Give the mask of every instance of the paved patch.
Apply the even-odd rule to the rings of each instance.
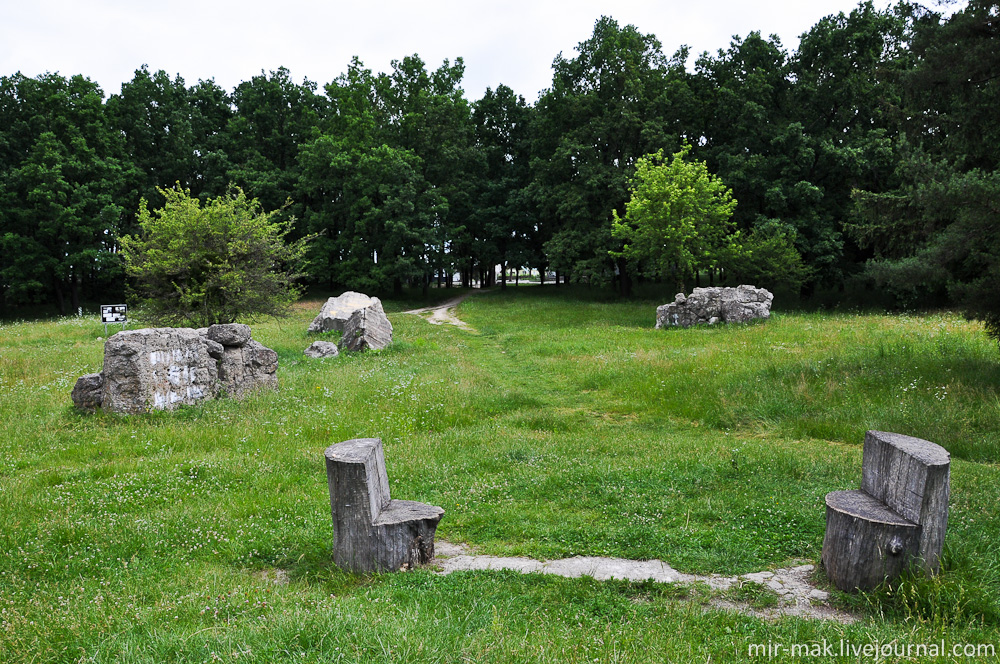
[[[616,579],[634,581],[648,580],[663,583],[703,583],[716,590],[724,590],[746,583],[757,583],[773,590],[780,597],[778,606],[767,609],[757,609],[727,600],[712,600],[711,605],[722,610],[733,610],[768,619],[786,616],[834,620],[844,623],[854,622],[854,616],[829,606],[829,593],[812,585],[810,578],[815,566],[807,565],[730,577],[715,575],[694,575],[680,573],[661,560],[636,561],[628,559],[580,556],[550,561],[540,561],[524,557],[502,557],[477,555],[464,545],[456,545],[440,540],[435,543],[436,556],[434,562],[442,574],[470,570],[509,570],[525,573],[551,574],[571,578],[588,576],[598,580]]]

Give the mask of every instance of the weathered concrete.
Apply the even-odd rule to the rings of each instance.
[[[205,329],[205,335],[211,340],[224,346],[242,347],[251,340],[251,329],[248,325],[235,323],[213,325]]]
[[[215,398],[219,389],[217,360],[209,353],[208,339],[191,328],[147,328],[118,332],[105,342],[102,408],[112,412],[135,413],[176,408],[180,405],[191,405],[204,398]]]
[[[598,580],[619,579],[633,581],[652,581],[662,583],[703,583],[716,590],[724,590],[748,582],[757,583],[773,590],[779,596],[779,605],[773,609],[756,610],[731,602],[716,600],[711,603],[718,608],[736,610],[766,618],[774,618],[785,615],[853,622],[855,617],[828,606],[829,594],[813,585],[809,579],[815,568],[811,565],[802,565],[794,567],[734,576],[683,574],[661,560],[636,561],[628,559],[581,556],[549,561],[540,561],[524,557],[499,557],[473,554],[466,546],[438,541],[435,563],[440,569],[440,574],[474,570],[508,570],[524,573],[551,574],[571,578],[588,576]]]
[[[88,412],[93,412],[101,406],[103,395],[103,375],[100,373],[91,373],[80,377],[77,381],[72,392],[71,397],[76,407]]]
[[[674,302],[657,307],[655,328],[674,327],[689,327],[699,324],[734,323],[743,323],[758,319],[769,319],[773,296],[768,290],[748,285],[741,285],[735,288],[725,287],[695,288],[691,294],[686,296],[682,293],[676,294]]]
[[[277,389],[278,383],[276,372],[278,357],[276,352],[251,339],[241,346],[225,346],[224,355],[219,365],[219,378],[223,388],[228,395],[241,398],[252,391],[261,388]]]
[[[339,296],[329,298],[322,307],[320,312],[308,327],[307,333],[317,333],[329,331],[343,331],[348,320],[355,311],[369,306],[377,299],[358,292],[348,291]]]
[[[118,332],[105,342],[104,366],[101,373],[82,376],[73,392],[74,403],[83,410],[94,410],[98,406],[111,412],[134,413],[173,409],[181,405],[192,405],[203,399],[216,397],[223,392],[238,398],[259,387],[277,388],[277,353],[250,339],[250,327],[231,323],[197,330],[188,328],[150,328]]]

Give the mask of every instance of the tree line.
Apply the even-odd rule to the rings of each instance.
[[[327,287],[385,292],[440,283],[504,280],[508,268],[523,267],[628,293],[637,279],[660,278],[665,258],[627,251],[614,223],[626,215],[637,167],[653,154],[689,154],[730,189],[736,202],[731,225],[746,252],[692,263],[694,284],[726,278],[808,293],[863,283],[875,284],[905,305],[926,298],[956,303],[1000,332],[1000,196],[998,3],[973,0],[950,17],[906,1],[881,11],[868,2],[818,21],[791,52],[776,39],[753,31],[725,49],[693,58],[686,46],[668,56],[655,36],[603,16],[573,54],[555,57],[552,84],[531,104],[503,84],[471,102],[462,87],[462,58],[430,69],[416,54],[393,62],[389,72],[375,73],[356,58],[330,83],[296,82],[284,67],[252,78],[228,92],[210,80],[188,85],[182,78],[144,67],[110,97],[84,75],[4,76],[0,85],[0,308],[51,302],[67,314],[83,302],[121,291],[124,278],[119,239],[136,232],[142,199],[151,210],[164,205],[163,188],[176,187],[202,199],[224,196],[235,186],[291,222],[290,240],[316,234],[308,249],[307,279]]]

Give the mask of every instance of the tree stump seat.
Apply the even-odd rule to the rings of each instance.
[[[861,490],[830,492],[826,497],[826,529],[822,552],[822,563],[830,580],[843,591],[870,590],[884,581],[897,578],[908,565],[918,564],[929,574],[935,574],[939,567],[947,521],[949,486],[950,455],[943,448],[927,441],[889,432],[867,431],[864,445]]]
[[[325,452],[325,456],[335,536],[334,563],[343,569],[354,572],[391,571],[411,568],[428,562],[434,558],[434,537],[437,525],[445,512],[442,508],[414,501],[391,499],[381,439],[375,438],[350,440],[330,446]]]

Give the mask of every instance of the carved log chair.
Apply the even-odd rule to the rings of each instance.
[[[939,445],[920,439],[890,432],[868,431],[865,436],[860,490],[830,492],[826,497],[826,529],[822,551],[822,563],[830,580],[840,589],[849,592],[872,589],[887,579],[894,580],[909,564],[919,564],[928,574],[936,574],[939,568],[947,522],[950,481],[950,454]]]
[[[343,569],[354,572],[395,571],[426,563],[434,558],[434,537],[437,525],[445,512],[442,508],[418,502],[391,499],[382,443],[379,438],[352,439],[326,448],[325,457],[335,535],[334,563]]]

